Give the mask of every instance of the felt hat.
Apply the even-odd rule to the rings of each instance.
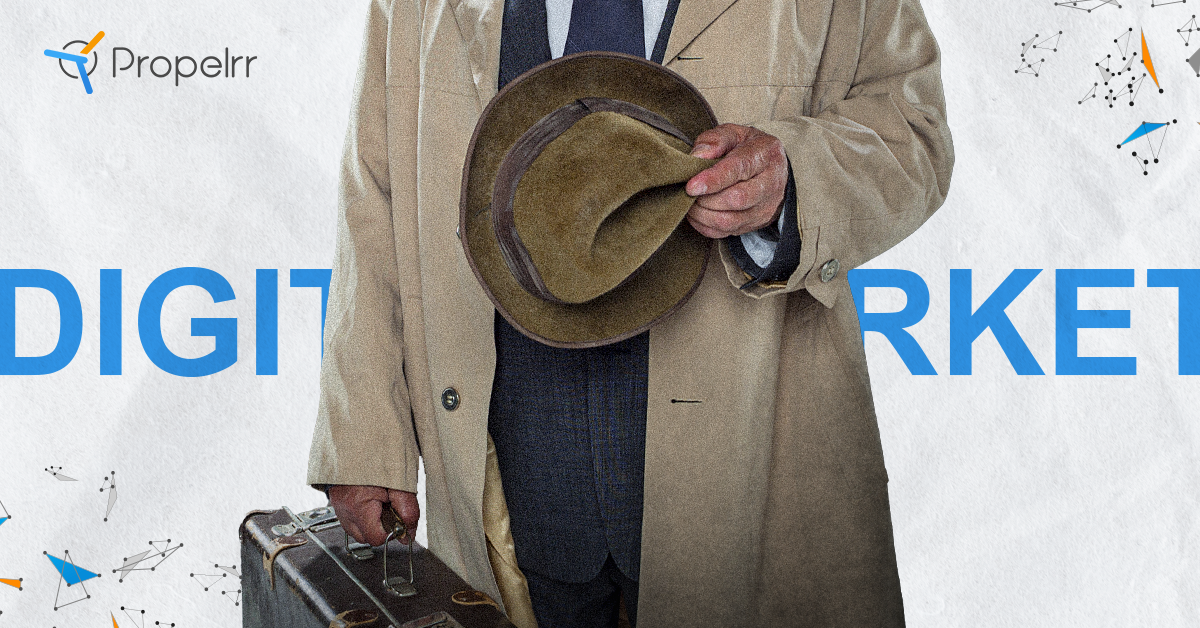
[[[639,57],[609,52],[588,52],[564,57],[536,67],[513,80],[492,99],[480,118],[468,148],[460,201],[460,237],[470,266],[500,314],[525,335],[550,346],[576,348],[606,345],[637,335],[681,306],[699,286],[711,249],[711,241],[697,233],[684,218],[693,201],[683,189],[689,179],[716,162],[689,155],[694,138],[717,123],[711,109],[699,92],[680,75]]]

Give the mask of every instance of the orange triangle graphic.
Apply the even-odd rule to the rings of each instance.
[[[22,579],[8,579],[0,578],[0,583],[16,588],[21,589]]]
[[[1145,37],[1143,32],[1141,36],[1143,59],[1144,64],[1157,87],[1162,91],[1161,85],[1159,84],[1148,49]]]

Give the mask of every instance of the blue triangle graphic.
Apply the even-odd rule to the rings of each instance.
[[[1143,136],[1167,125],[1167,123],[1143,123],[1127,138],[1120,144],[1124,145],[1133,140]]]
[[[59,572],[66,583],[70,586],[97,577],[97,574],[81,568],[73,564],[53,556],[47,554],[48,558]]]
[[[6,522],[9,518],[10,517],[2,517],[4,518],[0,518],[0,525],[1,525]]]

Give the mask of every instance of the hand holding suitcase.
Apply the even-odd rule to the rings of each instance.
[[[286,508],[275,511],[254,511],[247,515],[241,527],[243,586],[243,625],[248,628],[286,627],[307,628],[476,628],[499,628],[512,626],[493,599],[469,586],[434,555],[414,541],[403,549],[390,542],[379,548],[353,542],[343,530],[332,508],[324,507],[297,514]],[[405,526],[390,508],[385,508],[382,519],[389,541],[405,537]]]

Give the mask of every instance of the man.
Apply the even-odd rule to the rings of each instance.
[[[903,625],[903,615],[888,512],[886,479],[859,331],[844,273],[899,241],[923,222],[945,197],[953,160],[940,85],[938,55],[917,0],[808,0],[792,4],[737,0],[684,0],[664,11],[660,58],[699,88],[725,125],[697,138],[694,155],[722,160],[687,184],[697,201],[687,219],[702,235],[727,238],[693,298],[629,351],[646,372],[611,379],[633,384],[633,398],[645,403],[642,507],[637,553],[609,537],[606,548],[621,574],[637,583],[620,586],[645,625]],[[511,378],[510,336],[471,273],[455,235],[461,167],[475,121],[502,81],[514,77],[511,59],[549,39],[554,19],[495,0],[431,0],[425,5],[376,1],[372,6],[344,168],[337,256],[329,306],[321,402],[308,482],[325,486],[350,533],[379,543],[378,512],[388,501],[414,526],[418,446],[426,468],[430,546],[475,587],[498,597],[484,505],[489,423],[496,438],[513,407],[496,397],[522,381],[524,399],[540,400],[529,379]],[[536,608],[543,579],[568,583],[543,554],[527,568]],[[757,238],[783,216],[780,250],[762,253]],[[499,455],[505,488],[536,495],[523,481]],[[522,558],[521,509],[510,497],[518,559]],[[791,222],[783,199],[789,173],[796,189]]]

